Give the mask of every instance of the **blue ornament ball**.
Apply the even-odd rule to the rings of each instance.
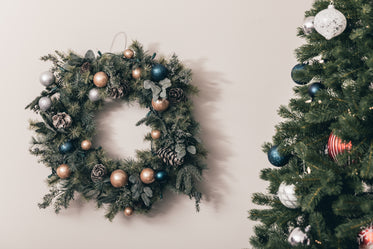
[[[307,64],[298,64],[294,66],[291,71],[291,77],[295,83],[300,85],[304,85],[308,83],[308,81],[302,80],[297,78],[296,75],[299,71],[300,72],[305,69],[306,65]]]
[[[73,146],[72,142],[70,141],[68,141],[64,143],[59,146],[59,151],[61,154],[65,154],[72,151],[74,147]]]
[[[151,72],[151,78],[153,81],[157,81],[157,82],[162,80],[165,79],[168,73],[168,71],[166,67],[160,64],[156,64],[152,67]]]
[[[279,146],[275,145],[268,151],[268,159],[271,164],[278,167],[281,167],[288,163],[289,157],[287,156],[281,155],[278,149],[278,147]]]
[[[163,170],[159,171],[157,171],[155,175],[155,179],[160,182],[163,182],[167,180],[168,176],[167,172]]]
[[[313,83],[309,86],[308,91],[309,95],[313,98],[314,98],[318,91],[324,88],[323,84],[319,83],[321,82],[315,82],[317,83]]]

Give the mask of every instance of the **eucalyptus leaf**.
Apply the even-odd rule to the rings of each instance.
[[[138,178],[138,177],[134,175],[130,175],[129,180],[131,183],[136,183],[136,181]]]
[[[185,150],[185,145],[183,144],[176,144],[175,149],[176,152],[178,153],[184,150]]]
[[[188,145],[187,150],[189,153],[194,155],[195,153],[196,155],[196,147],[194,146],[189,146]]]
[[[90,60],[88,61],[93,61],[95,58],[94,52],[92,50],[88,50],[85,55],[85,59]]]
[[[185,157],[186,153],[186,150],[185,149],[179,152],[177,152],[177,158],[180,159],[184,157]]]
[[[148,206],[150,205],[150,200],[144,192],[143,194],[142,192],[141,197],[145,205]]]
[[[149,197],[152,197],[153,196],[153,192],[151,188],[149,187],[144,187],[144,189],[143,189],[145,194]]]

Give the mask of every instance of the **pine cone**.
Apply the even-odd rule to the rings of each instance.
[[[179,159],[178,157],[177,159],[177,153],[168,148],[162,148],[157,151],[157,153],[158,157],[162,159],[164,163],[165,163],[168,165],[175,166],[179,166],[183,164],[184,160],[184,158]]]
[[[93,182],[97,182],[102,181],[104,177],[107,173],[106,167],[104,165],[100,164],[96,164],[92,170],[91,173],[91,178]]]
[[[81,66],[80,71],[82,73],[86,73],[84,72],[90,71],[91,67],[91,64],[88,62],[84,62]]]
[[[180,88],[173,88],[169,90],[168,96],[168,100],[173,104],[181,102],[186,100],[186,97],[182,89]]]
[[[71,126],[72,120],[72,119],[67,113],[63,112],[62,113],[58,113],[52,117],[54,127],[57,129],[65,129]]]
[[[119,99],[126,95],[129,91],[129,87],[127,83],[122,83],[121,85],[109,88],[108,87],[108,91],[109,97],[110,97],[114,99]]]

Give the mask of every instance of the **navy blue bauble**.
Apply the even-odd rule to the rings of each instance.
[[[294,66],[291,71],[291,77],[295,83],[300,85],[304,85],[308,83],[308,81],[301,80],[296,78],[295,75],[297,73],[305,69],[306,65],[307,64],[298,64]]]
[[[161,171],[157,171],[155,175],[155,179],[159,182],[163,182],[167,180],[168,176],[167,172],[162,170]]]
[[[156,64],[152,67],[151,72],[151,78],[153,81],[157,81],[157,82],[162,80],[165,79],[168,73],[168,71],[166,67],[160,64]]]
[[[64,154],[72,151],[73,149],[73,145],[71,141],[68,141],[64,143],[59,146],[59,152],[62,154]]]
[[[309,95],[313,98],[314,98],[318,91],[324,88],[324,86],[319,82],[315,83],[313,83],[309,86],[308,91]]]
[[[288,156],[284,156],[280,154],[278,150],[278,146],[276,145],[275,144],[268,152],[268,159],[271,164],[278,167],[281,167],[288,163],[289,158]]]

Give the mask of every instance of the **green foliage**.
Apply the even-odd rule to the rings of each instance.
[[[152,98],[167,98],[167,91],[171,88],[181,88],[187,97],[197,93],[197,88],[191,84],[191,70],[184,67],[175,54],[168,62],[165,58],[155,59],[155,54],[151,55],[144,51],[142,45],[136,41],[129,47],[136,53],[134,57],[130,59],[125,58],[122,54],[102,53],[98,51],[97,57],[90,49],[83,57],[71,51],[66,54],[58,51],[40,58],[44,61],[49,61],[53,64],[50,70],[56,77],[55,83],[49,86],[26,107],[40,115],[41,119],[30,121],[30,127],[37,135],[32,138],[30,152],[38,157],[39,161],[51,169],[52,173],[47,180],[50,187],[50,191],[39,205],[40,209],[53,205],[57,214],[63,208],[67,208],[75,193],[88,200],[96,200],[98,208],[105,206],[107,210],[106,217],[111,221],[117,213],[128,207],[133,207],[136,213],[150,212],[152,204],[162,198],[162,193],[166,187],[195,199],[197,211],[202,196],[196,186],[197,182],[202,180],[202,171],[205,167],[206,150],[198,138],[199,126],[192,114],[192,103],[188,97],[183,102],[172,104],[165,112],[156,112],[151,105]],[[145,135],[145,139],[152,141],[150,150],[138,151],[136,160],[129,159],[117,160],[108,157],[101,147],[92,148],[87,151],[81,149],[80,144],[84,139],[92,140],[96,134],[94,117],[103,107],[109,97],[109,89],[125,85],[128,92],[120,99],[115,101],[138,102],[142,108],[149,108],[149,113],[135,125],[140,125],[144,124],[162,132],[162,138],[153,141],[149,133]],[[144,168],[149,168],[166,171],[169,176],[167,182],[154,182],[150,184],[143,184],[139,177],[140,173]],[[184,164],[178,167],[170,167],[163,163],[156,153],[159,148],[168,148],[184,158]],[[111,172],[117,169],[122,169],[129,175],[129,181],[126,186],[119,188],[114,188],[111,184],[109,179]],[[152,65],[162,63],[169,71],[166,79],[157,83],[150,81]],[[71,126],[59,129],[54,126],[52,117],[59,112],[66,112],[73,120]],[[92,169],[97,164],[102,164],[106,167],[107,173],[101,181],[93,182],[90,177]],[[106,87],[96,88],[93,82],[93,76],[101,70],[108,75],[109,80]],[[57,167],[63,163],[69,166],[72,175],[67,179],[60,179],[56,174]],[[46,111],[39,110],[38,101],[43,95],[52,98],[52,106]],[[69,140],[74,146],[74,150],[63,155],[59,151],[59,146]],[[88,92],[94,88],[98,89],[100,94],[100,100],[93,102],[88,99]],[[133,79],[131,72],[137,68],[141,68],[141,75],[140,79]]]
[[[300,27],[298,35],[307,41],[295,51],[298,62],[307,64],[304,70],[296,74],[297,79],[304,81],[319,81],[325,86],[312,100],[308,93],[308,85],[294,87],[295,97],[291,99],[288,106],[280,106],[278,113],[284,120],[276,126],[276,132],[271,143],[263,144],[263,151],[267,152],[274,145],[278,145],[281,152],[291,156],[288,164],[281,168],[272,168],[263,169],[260,177],[269,183],[267,194],[257,193],[253,195],[252,202],[266,208],[250,210],[250,219],[261,222],[255,229],[255,235],[249,240],[254,248],[357,248],[356,237],[361,228],[370,224],[373,220],[373,192],[364,189],[364,185],[373,185],[373,53],[373,0],[336,0],[334,6],[346,16],[348,25],[345,31],[337,37],[327,40],[315,31],[306,36]],[[294,184],[300,207],[295,209],[289,209],[282,204],[277,196],[278,187],[283,182]],[[350,151],[337,155],[336,160],[331,159],[324,151],[331,131],[343,141],[352,141],[352,147]],[[312,227],[308,235],[311,242],[310,246],[291,246],[287,241],[290,231],[295,227],[305,228],[308,224]],[[314,16],[329,5],[329,1],[320,0],[314,2],[313,8],[306,12],[306,16]]]

